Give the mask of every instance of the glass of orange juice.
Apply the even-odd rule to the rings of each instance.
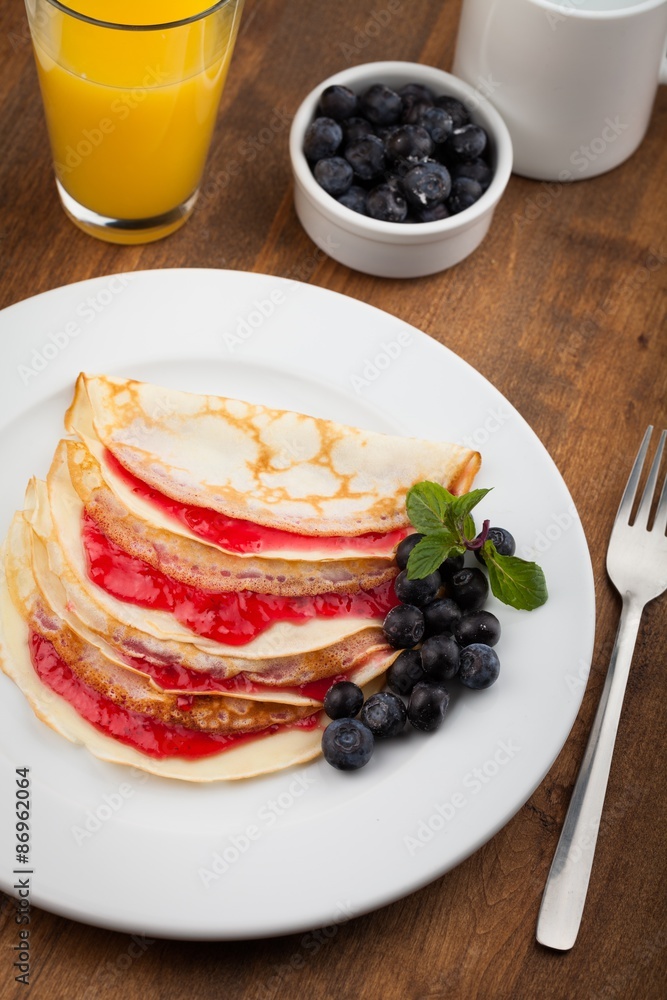
[[[243,7],[243,0],[221,0],[201,10],[207,0],[69,0],[68,7],[56,0],[25,0],[56,173],[56,183],[64,210],[76,225],[93,236],[116,243],[145,243],[169,235],[184,223],[194,208]]]

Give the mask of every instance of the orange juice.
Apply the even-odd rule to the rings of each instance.
[[[228,0],[206,16],[181,25],[172,23],[200,13],[202,0],[71,0],[76,12],[117,25],[93,23],[66,13],[43,0],[28,0],[28,10],[37,3],[42,17],[32,16],[31,26],[37,66],[56,171],[65,207],[73,214],[69,199],[90,213],[115,222],[113,239],[143,241],[145,228],[153,230],[151,239],[177,228],[190,212],[200,181],[229,64],[243,0]],[[142,30],[137,25],[160,25]]]

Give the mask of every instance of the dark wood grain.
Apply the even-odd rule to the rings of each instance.
[[[662,998],[667,980],[666,761],[665,666],[665,600],[648,607],[627,692],[586,911],[577,945],[570,953],[555,954],[535,943],[535,926],[541,895],[603,680],[619,614],[619,600],[604,573],[604,554],[615,510],[640,438],[648,422],[667,425],[667,92],[659,92],[647,139],[630,161],[605,176],[571,185],[546,185],[513,176],[487,239],[475,254],[450,272],[410,282],[377,279],[350,271],[321,254],[301,230],[293,210],[287,143],[288,123],[301,99],[320,79],[350,63],[395,57],[451,67],[460,2],[401,2],[378,34],[364,30],[373,12],[385,9],[384,1],[250,0],[223,101],[200,204],[187,226],[163,242],[141,247],[116,247],[92,240],[69,224],[56,198],[36,76],[19,0],[0,0],[0,307],[68,282],[122,270],[187,266],[221,267],[286,275],[367,301],[414,324],[473,364],[517,407],[545,444],[565,478],[584,522],[593,562],[597,602],[596,650],[583,705],[570,737],[542,784],[506,827],[458,868],[404,900],[335,928],[334,934],[237,943],[144,942],[38,911],[32,913],[33,974],[30,988],[14,984],[11,949],[16,940],[13,900],[0,895],[0,997],[69,1000],[100,997],[151,1000],[167,997],[228,998],[393,998],[397,1000],[574,998]],[[275,136],[256,158],[250,152],[262,128],[273,121]],[[233,159],[244,164],[243,180],[229,180],[227,168]]]

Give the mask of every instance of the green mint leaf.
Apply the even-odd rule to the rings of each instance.
[[[455,498],[451,504],[452,513],[455,518],[465,520],[472,510],[491,490],[489,489],[476,489]]]
[[[482,549],[488,572],[492,593],[505,604],[520,610],[533,610],[545,603],[548,597],[545,578],[542,570],[536,563],[527,561],[515,556],[504,556],[498,554],[492,542],[486,542]]]
[[[467,551],[464,545],[456,544],[449,550],[447,558],[453,558],[457,556],[462,555]]]
[[[444,524],[449,524],[449,506],[455,497],[439,484],[427,481],[423,481],[413,486],[408,492],[406,500],[406,507],[409,520],[418,532],[426,534],[442,530]]]
[[[449,555],[452,549],[456,547],[456,537],[446,530],[443,529],[437,532],[430,533],[420,540],[410,553],[407,565],[407,571],[408,579],[421,579],[434,572]]]
[[[463,553],[478,535],[471,512],[490,490],[478,489],[458,497],[439,484],[428,480],[414,485],[408,492],[406,499],[407,514],[415,530],[424,536],[410,554],[407,566],[408,579],[422,579],[436,570],[446,558]],[[512,556],[499,556],[493,543],[487,539],[481,550],[488,572],[492,593],[502,602],[517,609],[532,610],[544,604],[549,597],[543,572],[537,564]]]

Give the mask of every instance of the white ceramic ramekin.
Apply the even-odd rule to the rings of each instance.
[[[480,93],[467,83],[437,68],[411,62],[385,61],[350,67],[324,80],[302,102],[293,120],[290,133],[290,154],[294,178],[294,201],[299,220],[312,240],[335,260],[354,269],[380,277],[409,278],[433,274],[459,263],[477,248],[487,233],[496,207],[507,185],[512,169],[512,144],[508,130],[499,114]],[[426,84],[438,95],[447,94],[458,98],[469,108],[473,121],[486,129],[489,139],[490,161],[494,174],[491,184],[476,203],[458,214],[443,220],[425,223],[395,223],[376,220],[353,211],[340,204],[317,184],[303,150],[304,133],[314,117],[321,92],[329,85],[342,84],[359,94],[376,82],[398,89],[409,82]]]

